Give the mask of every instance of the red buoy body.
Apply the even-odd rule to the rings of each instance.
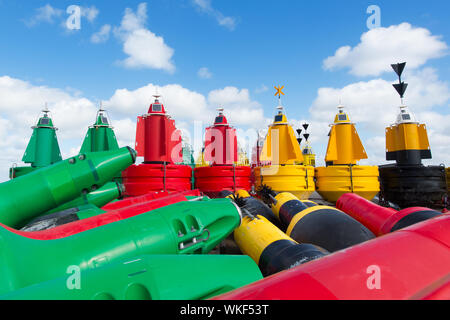
[[[125,187],[124,195],[127,197],[134,197],[144,195],[151,192],[162,192],[160,191],[174,192],[188,190],[192,190],[192,168],[187,165],[163,164],[149,164],[144,163],[137,165],[133,165],[126,169],[122,174],[123,183]]]
[[[187,196],[194,196],[199,193],[196,191],[187,191],[179,193],[175,193],[168,195],[163,193],[161,194],[152,196],[150,200],[146,197],[135,198],[132,204],[125,198],[123,205],[120,203],[116,206],[119,209],[109,210],[105,213],[85,219],[58,226],[54,228],[40,231],[30,232],[19,231],[1,224],[0,226],[18,235],[28,238],[38,240],[53,240],[67,237],[92,229],[115,222],[133,217],[153,210],[184,201],[187,201]]]
[[[237,142],[236,129],[230,126],[226,118],[220,108],[219,114],[215,119],[214,125],[206,128],[205,137],[205,161],[209,162],[212,165],[232,165],[238,161]]]
[[[165,111],[164,105],[158,101],[159,96],[155,96],[155,102],[150,106],[147,114],[138,117],[135,148],[139,157],[144,157],[144,163],[138,165],[134,165],[122,172],[123,184],[125,188],[124,197],[135,197],[151,192],[157,192],[166,191],[171,192],[188,190],[192,190],[192,167],[185,165],[174,165],[183,161],[181,132],[175,127],[175,121],[168,116]]]
[[[439,212],[427,208],[419,207],[409,208],[398,211],[391,208],[382,207],[365,199],[358,195],[349,193],[350,194],[345,194],[339,198],[336,204],[336,207],[351,216],[372,231],[375,235],[380,236],[414,224],[440,215]]]
[[[195,168],[194,172],[195,180],[195,187],[210,197],[217,197],[220,192],[226,190],[233,192],[237,190],[245,190],[249,191],[251,188],[251,168],[247,166],[213,166],[211,167],[203,167]]]
[[[333,254],[267,278],[230,293],[217,297],[217,299],[230,300],[329,300],[337,299],[344,300],[394,300],[413,299],[422,294],[421,298],[450,299],[447,281],[441,279],[447,279],[450,274],[450,215],[443,215],[435,218]]]
[[[144,157],[144,163],[173,163],[182,162],[182,143],[181,134],[175,125],[175,121],[166,114],[163,104],[159,102],[157,95],[154,103],[150,105],[149,109],[147,114],[138,117],[137,123],[136,140],[135,148],[137,152],[138,157]]]
[[[238,160],[238,149],[236,129],[229,125],[221,107],[219,113],[212,126],[206,128],[205,137],[204,160],[211,165],[207,167],[198,167],[194,169],[195,187],[210,197],[217,197],[220,192],[226,190],[233,192],[237,190],[242,189],[249,191],[251,188],[251,168],[248,166],[234,166]]]

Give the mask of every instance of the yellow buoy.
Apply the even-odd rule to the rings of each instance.
[[[447,187],[447,191],[450,195],[450,168],[446,168],[446,175]]]
[[[260,162],[268,164],[254,168],[255,183],[258,188],[266,185],[278,192],[289,192],[294,194],[301,199],[308,199],[311,194],[315,191],[314,176],[314,167],[304,165],[304,159],[303,154],[292,127],[288,122],[283,108],[281,105],[277,107],[278,111],[273,123],[269,128],[260,156]]]
[[[379,172],[377,166],[360,166],[356,163],[362,159],[367,159],[367,155],[359,137],[354,124],[350,121],[349,117],[344,111],[344,106],[338,106],[339,111],[331,128],[325,161],[327,166],[315,168],[316,184],[317,191],[326,201],[335,202],[345,193],[355,193],[369,200],[373,199],[377,195],[380,190],[379,181]]]
[[[304,165],[309,166],[315,167],[316,165],[316,160],[315,162],[316,157],[309,143],[310,142],[308,142],[302,152],[304,159]]]

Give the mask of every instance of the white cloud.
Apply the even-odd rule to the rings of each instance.
[[[32,27],[42,22],[50,23],[54,23],[54,19],[59,17],[63,14],[63,10],[58,9],[53,7],[49,4],[46,4],[45,6],[35,9],[36,13],[33,17],[29,19],[24,21],[24,22],[28,27]]]
[[[81,16],[86,18],[88,21],[92,23],[95,20],[99,13],[99,10],[94,6],[90,6],[92,7],[81,7]]]
[[[123,42],[123,51],[129,56],[119,63],[128,68],[148,68],[165,70],[171,73],[175,72],[175,67],[172,61],[174,50],[165,44],[164,39],[144,27],[147,19],[147,7],[146,3],[140,3],[136,12],[129,8],[126,9],[120,27],[114,28],[114,35]]]
[[[232,17],[226,16],[224,16],[221,12],[217,10],[212,7],[211,0],[193,0],[194,5],[202,12],[203,12],[215,18],[219,25],[225,27],[231,31],[235,29],[236,25],[236,19]]]
[[[229,121],[237,125],[261,126],[264,122],[264,114],[260,104],[250,98],[249,89],[239,89],[235,87],[224,87],[226,88],[211,91],[208,95],[208,101],[211,106],[218,107],[224,107],[229,115]]]
[[[264,92],[268,91],[268,87],[266,85],[262,84],[261,86],[256,89],[255,88],[255,93],[259,94]]]
[[[343,68],[349,68],[351,74],[358,76],[378,76],[385,72],[392,71],[390,64],[394,63],[407,61],[409,69],[415,69],[424,65],[428,60],[441,57],[447,54],[448,47],[446,43],[442,41],[440,36],[432,35],[430,31],[424,28],[413,27],[408,23],[403,23],[399,25],[394,25],[387,28],[375,28],[361,35],[360,43],[356,47],[346,46],[340,47],[334,55],[325,59],[323,65],[326,70],[333,70]]]
[[[209,70],[208,68],[204,67],[203,67],[199,69],[197,73],[198,76],[203,79],[208,79],[212,78],[212,74]]]
[[[96,44],[106,42],[109,38],[111,27],[110,25],[106,24],[107,25],[103,25],[99,31],[91,36],[91,42],[96,43]]]

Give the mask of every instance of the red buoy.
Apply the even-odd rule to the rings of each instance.
[[[144,163],[137,165],[132,165],[122,173],[123,183],[125,187],[125,196],[130,197],[143,195],[150,192],[170,191],[180,191],[192,189],[192,170],[190,166],[174,164],[183,161],[182,152],[182,143],[181,134],[175,125],[175,121],[167,115],[163,104],[159,102],[159,96],[155,96],[155,102],[150,106],[147,114],[138,117],[137,123],[136,140],[135,148],[139,157],[144,157]]]
[[[401,229],[422,221],[439,216],[439,212],[427,208],[419,207],[408,208],[398,211],[391,208],[382,207],[355,194],[348,193],[341,196],[336,203],[336,207],[351,216],[364,225],[376,235],[379,236]]]
[[[450,274],[450,215],[444,215],[435,218],[378,238],[280,273],[237,290],[215,298],[223,300],[350,300],[398,300],[419,298],[424,299],[450,299],[450,293],[448,281]]]
[[[236,166],[238,159],[238,147],[237,142],[236,129],[229,125],[222,108],[219,108],[219,114],[215,119],[213,126],[206,128],[205,137],[205,141],[204,158],[206,162],[209,162],[210,166],[194,168],[195,187],[210,197],[217,197],[220,192],[225,190],[234,191],[242,189],[247,191],[251,189],[251,170],[249,166]]]
[[[30,232],[19,231],[1,224],[0,227],[8,230],[18,235],[28,238],[38,240],[53,240],[63,238],[108,224],[126,219],[173,204],[188,200],[186,196],[195,196],[199,194],[198,191],[184,191],[186,192],[175,193],[167,195],[166,193],[155,194],[145,197],[137,197],[131,202],[127,199],[117,202],[116,209],[108,210],[106,213],[58,226],[54,228],[40,231]]]

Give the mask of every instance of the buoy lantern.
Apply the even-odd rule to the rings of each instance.
[[[122,173],[123,182],[125,186],[125,196],[139,196],[150,192],[169,191],[183,191],[192,189],[192,168],[188,165],[180,165],[174,164],[183,162],[182,146],[182,140],[180,131],[176,128],[174,120],[167,115],[164,106],[159,100],[160,96],[155,95],[155,101],[150,106],[147,114],[138,117],[137,122],[136,141],[135,145],[138,157],[144,157],[144,163],[131,166]]]
[[[236,133],[236,129],[229,125],[222,108],[218,108],[219,114],[215,119],[214,124],[206,129],[205,134],[205,145],[202,151],[202,164],[194,169],[195,183],[196,188],[211,197],[218,197],[219,193],[226,190],[233,192],[240,189],[249,191],[251,188],[251,170],[249,166],[240,165],[236,165],[238,161],[238,146]]]
[[[357,132],[355,125],[351,122],[348,114],[344,112],[344,106],[338,106],[339,111],[331,128],[325,161],[327,166],[316,168],[316,190],[326,201],[335,202],[345,193],[355,193],[369,200],[373,199],[377,195],[380,190],[378,178],[379,174],[377,166],[361,166],[356,163],[362,159],[367,159],[367,155]]]

